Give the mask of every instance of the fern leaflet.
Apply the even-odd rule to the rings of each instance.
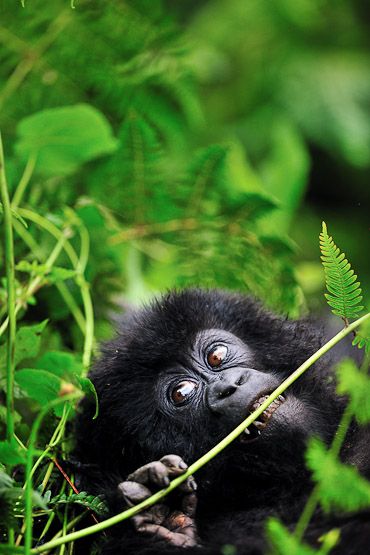
[[[322,231],[320,234],[320,241],[321,259],[324,267],[327,291],[330,292],[325,294],[326,299],[334,314],[341,317],[346,321],[350,318],[357,318],[359,314],[364,307],[359,305],[362,299],[361,293],[360,282],[356,281],[358,276],[354,272],[345,256],[336,245],[331,236],[328,235],[326,224],[322,222]]]

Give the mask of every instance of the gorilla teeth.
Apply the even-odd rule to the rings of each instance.
[[[285,402],[285,398],[280,394],[261,414],[258,419],[251,423],[251,427],[245,429],[243,434],[239,437],[242,443],[249,442],[257,438],[266,427],[273,414],[278,407],[284,402]],[[256,400],[252,404],[249,409],[251,413],[262,405],[262,403],[266,401],[270,394],[267,394],[260,397]]]
[[[285,403],[285,398],[280,394],[261,414],[259,417],[260,420],[253,421],[253,424],[260,430],[264,429],[275,411],[284,401]],[[259,398],[252,404],[251,408],[251,412],[257,409],[268,399],[269,395],[267,394]]]

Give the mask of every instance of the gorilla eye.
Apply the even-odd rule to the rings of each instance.
[[[226,346],[222,345],[217,345],[208,353],[207,357],[207,361],[209,365],[213,368],[216,368],[220,366],[226,357],[228,350]]]
[[[171,392],[171,399],[175,405],[179,405],[183,404],[189,400],[194,393],[198,386],[198,384],[192,381],[188,380],[183,380],[174,387]]]

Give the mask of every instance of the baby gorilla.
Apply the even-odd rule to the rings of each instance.
[[[255,300],[238,294],[193,289],[167,295],[147,307],[127,315],[116,338],[102,348],[102,356],[91,373],[99,398],[99,417],[92,421],[94,409],[90,400],[84,400],[77,422],[78,457],[84,470],[80,487],[92,493],[105,495],[112,512],[118,512],[143,500],[166,485],[224,437],[264,400],[286,377],[319,348],[324,341],[322,332],[307,322],[282,319],[267,312]],[[264,532],[266,518],[273,515],[280,517],[288,527],[293,529],[313,486],[304,463],[305,444],[311,435],[320,436],[327,444],[333,438],[343,409],[343,400],[335,395],[329,360],[325,356],[284,393],[233,443],[196,474],[196,482],[191,477],[161,502],[110,530],[111,535],[101,548],[105,555],[179,553],[220,554],[227,543],[233,545],[237,554],[263,554],[267,548]],[[366,552],[370,534],[370,526],[363,514],[347,519],[334,516],[327,517],[317,512],[306,534],[306,540],[318,546],[321,534],[333,527],[341,527],[342,542],[333,552],[347,555]],[[368,438],[353,426],[343,450],[345,461],[357,465],[365,475],[369,476]]]

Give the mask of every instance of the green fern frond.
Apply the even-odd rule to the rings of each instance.
[[[362,335],[358,334],[354,337],[354,338],[351,345],[356,346],[360,349],[364,349],[367,354],[370,353],[370,337],[363,337]]]
[[[322,231],[320,234],[320,241],[321,259],[324,267],[327,291],[330,292],[325,294],[326,299],[334,314],[341,317],[345,320],[352,318],[357,318],[359,314],[364,307],[359,305],[362,299],[361,293],[360,282],[356,281],[358,276],[354,272],[345,256],[336,245],[331,236],[328,235],[326,224],[322,222]]]

